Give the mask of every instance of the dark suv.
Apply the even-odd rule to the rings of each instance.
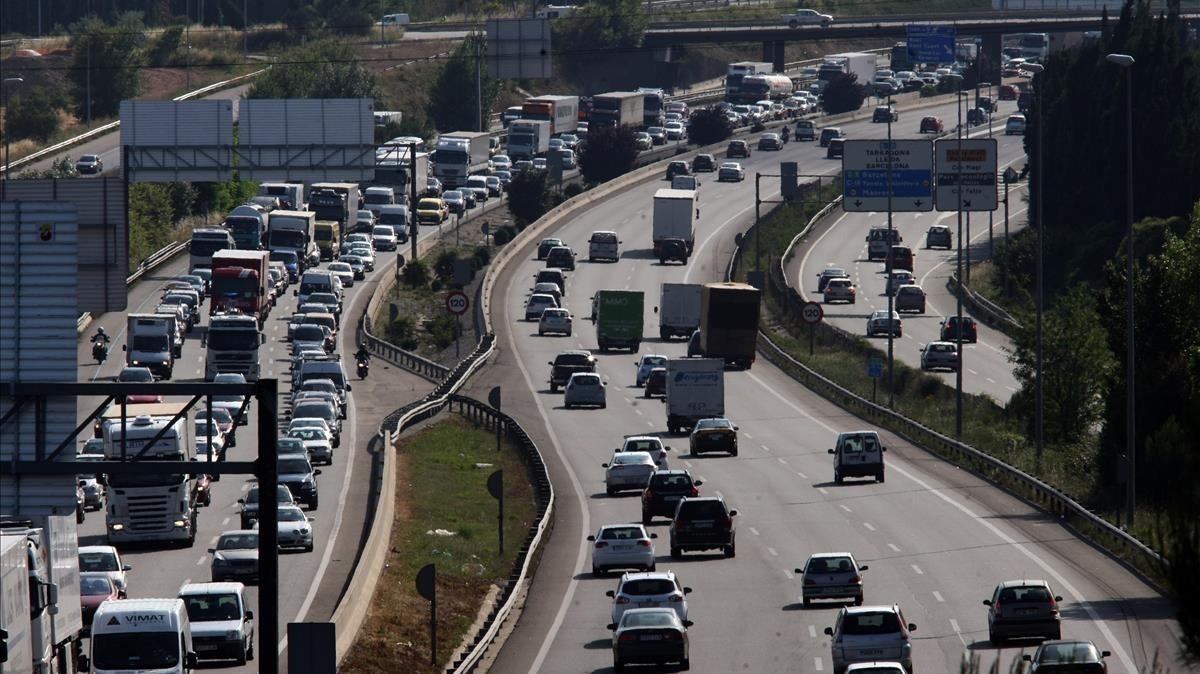
[[[237,501],[241,504],[240,519],[241,529],[251,529],[254,523],[258,520],[259,508],[259,484],[253,484],[244,498]],[[279,484],[276,488],[276,500],[277,506],[294,505],[295,503],[290,491],[285,485]]]
[[[737,514],[737,510],[729,510],[721,497],[685,498],[678,503],[670,528],[670,556],[677,559],[686,551],[721,549],[726,557],[735,557],[735,530],[732,518]]]
[[[709,154],[699,154],[693,159],[691,169],[694,172],[711,172],[716,170],[717,166],[713,155]]]
[[[940,331],[940,341],[957,341],[959,332],[959,320],[957,316],[950,316],[942,321]],[[977,343],[977,327],[973,318],[969,317],[963,317],[962,341],[969,343]]]
[[[942,225],[933,225],[927,230],[926,241],[926,246],[928,249],[939,248],[950,250],[952,247],[952,237],[949,227]]]
[[[556,392],[560,386],[565,386],[571,375],[577,372],[594,372],[596,365],[595,357],[587,351],[571,350],[559,354],[554,360],[548,363],[552,367],[549,381],[551,392]]]
[[[680,500],[689,497],[697,497],[699,493],[697,487],[703,484],[701,480],[693,480],[688,470],[660,470],[654,473],[642,495],[642,524],[649,525],[655,516],[669,517],[673,515]]]
[[[555,268],[575,271],[575,254],[568,246],[558,246],[551,249],[548,253],[545,259],[545,264],[547,268]]]
[[[660,264],[666,264],[667,261],[678,261],[685,265],[687,264],[689,255],[686,241],[681,239],[673,238],[660,241],[659,246],[659,258]]]
[[[726,153],[727,158],[731,159],[735,157],[747,158],[752,154],[748,144],[743,140],[732,140],[728,145]]]
[[[670,161],[666,171],[666,178],[668,181],[677,176],[681,176],[692,175],[687,163],[687,162],[680,160]]]

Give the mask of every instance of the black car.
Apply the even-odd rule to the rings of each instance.
[[[547,363],[552,367],[549,382],[551,392],[556,392],[560,386],[565,386],[572,374],[579,372],[595,372],[596,360],[592,354],[586,351],[578,350],[571,350],[559,354],[554,361]]]
[[[986,123],[988,120],[989,115],[987,111],[982,108],[977,107],[967,110],[967,123],[970,125],[978,125]]]
[[[575,255],[569,247],[563,246],[558,246],[551,249],[547,254],[545,261],[546,268],[552,268],[565,269],[575,271]]]
[[[564,245],[560,239],[554,238],[547,238],[540,241],[537,250],[537,260],[544,260],[548,254],[550,250],[556,247]]]
[[[305,504],[312,510],[317,510],[319,503],[319,499],[316,478],[322,472],[318,469],[314,469],[308,459],[303,456],[283,456],[278,458],[278,471],[280,483],[287,488],[296,502]]]
[[[951,233],[949,227],[942,225],[934,225],[929,228],[927,232],[926,245],[927,249],[940,248],[948,250],[952,248],[952,242]]]
[[[677,559],[686,551],[700,551],[714,549],[721,549],[726,557],[734,557],[736,553],[735,542],[735,531],[733,520],[738,511],[728,509],[723,499],[715,496],[698,498],[686,497],[679,501],[670,528],[670,553],[672,558]]]
[[[684,175],[691,175],[691,172],[686,162],[681,160],[676,160],[669,163],[666,173],[666,180],[672,180],[675,176]]]
[[[751,153],[749,146],[744,140],[733,140],[728,145],[726,153],[727,158],[732,158],[737,157],[748,158]]]
[[[666,377],[667,373],[666,368],[659,367],[652,369],[647,377],[644,388],[644,397],[649,398],[656,396],[666,396]]]
[[[716,170],[717,166],[715,159],[712,154],[699,154],[693,159],[691,169],[694,172],[712,172]]]
[[[251,529],[254,523],[258,520],[259,506],[259,484],[253,484],[243,499],[239,499],[238,503],[242,505],[240,516],[241,529]],[[279,483],[276,487],[276,502],[278,506],[295,504],[289,488]]]
[[[666,264],[667,261],[678,261],[686,265],[688,261],[689,255],[687,244],[684,240],[675,238],[665,239],[659,242],[659,251],[658,253],[660,264]]]
[[[842,138],[835,138],[830,140],[827,149],[827,159],[839,159],[843,157],[845,140]]]
[[[940,329],[940,341],[957,341],[959,332],[959,318],[956,316],[949,316],[943,320]],[[962,323],[963,327],[962,332],[962,341],[969,343],[976,343],[978,330],[975,321],[972,317],[962,317]]]
[[[671,517],[675,512],[678,504],[684,497],[697,497],[699,493],[697,487],[702,486],[702,481],[693,479],[688,470],[676,469],[674,470],[660,470],[654,473],[642,495],[641,511],[643,525],[649,525],[655,516]]]
[[[892,106],[882,105],[884,106],[878,106],[873,110],[872,123],[885,123],[898,121],[899,117],[898,111]]]

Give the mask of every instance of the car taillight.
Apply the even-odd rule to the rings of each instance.
[[[857,575],[855,575],[851,577],[850,582],[853,584],[862,584],[862,580],[861,576]]]
[[[597,549],[605,548],[608,544],[606,542],[602,541],[596,541],[594,547]]]
[[[633,641],[637,639],[636,635],[631,632],[627,632],[620,635],[618,641],[624,642]]]
[[[1002,617],[1003,614],[1001,605],[999,602],[995,602],[992,607],[996,617]]]
[[[637,541],[637,545],[644,547],[651,547],[652,543],[650,540],[645,539],[641,539]]]
[[[648,487],[643,493],[643,500],[647,500],[647,501],[652,499],[654,495],[653,491]]]
[[[698,488],[694,486],[691,489],[690,494],[692,497],[696,497],[699,495]]]
[[[682,602],[684,598],[683,594],[676,593],[668,596],[668,601],[672,603],[677,603]]]
[[[622,605],[630,603],[630,599],[623,595],[617,597],[615,603],[619,605]]]
[[[668,630],[663,633],[663,640],[674,640],[676,641],[681,640],[682,636],[680,633],[674,630]]]
[[[1059,611],[1056,601],[1052,598],[1051,598],[1049,603],[1051,612],[1057,615]]]

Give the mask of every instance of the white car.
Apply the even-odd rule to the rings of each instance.
[[[376,251],[392,251],[396,250],[397,244],[397,238],[394,229],[389,225],[377,225],[372,228],[371,235],[371,243]]]
[[[898,662],[876,661],[851,664],[845,671],[845,674],[908,674],[903,665]]]
[[[543,311],[548,308],[558,308],[559,305],[556,299],[551,295],[546,294],[534,293],[530,297],[525,306],[525,321],[539,320]]]
[[[1026,117],[1021,114],[1013,114],[1007,118],[1005,126],[1005,135],[1024,135],[1026,127]]]
[[[563,403],[565,408],[570,409],[575,407],[594,406],[602,409],[606,408],[606,401],[605,384],[598,374],[590,372],[576,372],[571,375],[565,386]]]
[[[277,513],[278,548],[282,549],[293,548],[300,548],[307,552],[312,552],[314,548],[312,522],[316,518],[306,515],[300,507],[295,505],[278,506]],[[254,529],[258,528],[258,520],[254,524]]]
[[[618,453],[639,452],[647,452],[655,459],[657,470],[669,470],[669,465],[667,454],[671,448],[663,445],[662,440],[656,436],[630,436],[625,438],[623,445],[614,451]]]
[[[348,263],[342,262],[331,262],[328,266],[328,271],[341,281],[344,287],[348,288],[354,286],[355,276],[353,269]]]
[[[509,156],[497,154],[490,159],[495,170],[511,170],[513,164]]]
[[[362,261],[365,267],[366,271],[373,271],[375,267],[376,258],[374,250],[371,243],[358,243],[356,242],[351,244],[350,250],[350,254],[359,257]]]
[[[666,136],[668,140],[685,140],[687,137],[686,129],[682,123],[678,121],[670,121],[665,124]]]
[[[823,294],[823,303],[832,303],[836,301],[843,301],[854,305],[856,298],[856,287],[849,278],[835,278],[827,281]]]
[[[194,431],[195,444],[197,452],[212,456],[222,451],[225,446],[225,433],[214,420],[211,426],[211,444],[209,435],[210,429],[207,418],[197,418],[194,422],[195,426]],[[204,452],[200,451],[203,446]]]
[[[589,536],[587,540],[593,542],[592,555],[592,575],[599,577],[614,569],[634,568],[652,573],[656,568],[655,546],[652,539],[657,538],[657,534],[648,534],[643,524],[626,524],[602,525],[595,535]]]
[[[561,291],[558,284],[549,282],[539,282],[534,284],[534,286],[531,291],[532,294],[543,294],[552,296],[561,306],[562,296]]]
[[[295,418],[290,421],[285,433],[290,435],[293,430],[304,428],[309,428],[316,427],[326,432],[331,439],[333,436],[333,431],[326,420],[322,418],[312,417],[303,417],[299,418]]]
[[[851,599],[856,606],[863,603],[863,582],[861,572],[868,570],[868,565],[858,565],[851,553],[845,552],[812,554],[803,567],[794,570],[801,581],[802,591],[802,601],[805,608],[810,608],[814,599]]]
[[[247,425],[249,410],[239,415],[244,402],[244,397],[236,394],[213,395],[212,402],[212,408],[224,408],[232,418],[236,419],[238,425]],[[213,379],[213,383],[232,383],[245,384],[245,376],[239,373],[217,373]]]
[[[578,168],[578,159],[574,151],[574,150],[564,148],[560,150],[561,154],[561,168],[564,170],[572,170]]]
[[[745,173],[740,163],[736,162],[723,162],[718,169],[718,182],[740,182],[745,180]]]
[[[572,318],[569,311],[563,308],[548,308],[542,311],[539,321],[538,331],[539,337],[548,333],[561,334],[568,336],[572,336]]]
[[[614,496],[618,491],[634,489],[640,491],[644,489],[650,478],[657,469],[656,461],[649,452],[615,452],[609,462],[601,464],[606,468],[605,481],[607,496]]]
[[[310,459],[314,463],[321,462],[327,465],[332,465],[334,452],[333,447],[332,434],[324,428],[313,426],[311,427],[301,427],[290,429],[287,433],[287,438],[299,440]]]
[[[906,621],[897,604],[887,606],[842,607],[838,613],[835,626],[825,628],[824,633],[831,636],[831,656],[834,672],[843,672],[853,663],[888,661],[900,662],[906,672],[912,672],[912,644],[910,634],[917,626]]]
[[[123,598],[127,596],[128,588],[127,572],[132,571],[132,566],[122,562],[120,554],[114,546],[108,545],[80,546],[78,550],[79,564],[79,571],[84,572],[101,572],[106,573],[118,590],[119,596]]]
[[[887,310],[875,310],[868,319],[866,333],[869,338],[879,334],[887,335],[890,331],[896,338],[902,337],[902,325],[899,313],[894,311],[891,314],[891,318],[889,322]]]
[[[638,361],[635,361],[637,368],[635,379],[635,387],[643,387],[652,369],[658,367],[666,367],[667,359],[666,355],[656,354],[647,354],[640,357]]]
[[[673,609],[681,620],[687,620],[688,610],[686,595],[692,592],[691,588],[682,586],[673,571],[657,572],[626,573],[622,575],[617,589],[607,591],[605,595],[614,599],[611,611],[611,623],[620,623],[621,617],[627,609],[660,607]]]

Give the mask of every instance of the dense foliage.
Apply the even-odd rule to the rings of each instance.
[[[486,130],[490,113],[499,92],[499,81],[489,75],[484,61],[486,53],[486,38],[477,34],[463,40],[439,73],[430,96],[428,115],[439,132]],[[477,90],[481,96],[476,97]],[[482,101],[481,107],[477,101]]]
[[[624,174],[633,168],[638,154],[634,131],[629,127],[603,127],[589,130],[586,146],[579,159],[580,169],[587,182],[598,183],[607,181]]]
[[[333,40],[326,40],[299,47],[288,49],[276,55],[276,64],[257,79],[245,96],[248,98],[377,98],[379,90],[374,73],[361,64],[352,48],[344,43]]]
[[[703,146],[723,141],[729,138],[733,130],[732,125],[726,115],[714,106],[697,110],[689,116],[688,134],[689,140],[693,143]]]
[[[822,95],[822,106],[828,114],[837,114],[860,109],[866,97],[866,90],[864,86],[857,82],[857,76],[852,73],[840,73],[830,79]]]
[[[539,170],[524,170],[516,173],[508,187],[508,208],[518,223],[524,225],[530,224],[539,218],[548,210],[549,202],[548,172]]]
[[[94,19],[85,20],[71,30],[76,34],[72,39],[73,63],[68,75],[72,85],[76,118],[85,119],[118,115],[121,100],[136,98],[141,89],[137,70],[144,64],[144,25],[133,15],[125,15],[119,23],[111,25]]]
[[[67,102],[61,91],[53,91],[44,87],[34,87],[30,91],[13,93],[5,112],[5,131],[14,139],[30,138],[43,142],[47,141],[58,129],[60,120],[58,112],[67,106]]]

